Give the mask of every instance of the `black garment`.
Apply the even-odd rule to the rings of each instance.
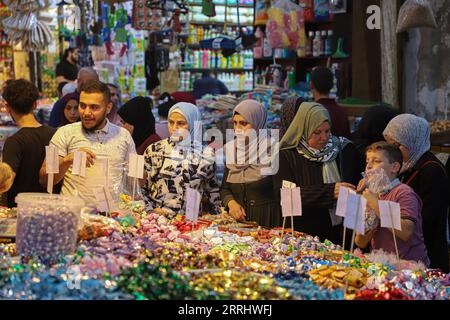
[[[134,130],[132,136],[136,146],[140,146],[147,138],[155,133],[155,120],[154,116],[152,112],[152,102],[151,98],[138,96],[130,100],[123,105],[117,112],[122,119],[126,122],[134,126]]]
[[[372,106],[364,113],[356,131],[353,134],[351,139],[354,143],[358,152],[355,160],[355,164],[362,173],[365,169],[366,159],[366,148],[373,143],[385,140],[383,133],[387,125],[392,119],[398,115],[397,111],[386,105]]]
[[[158,77],[158,72],[156,56],[156,51],[154,47],[151,47],[150,49],[145,52],[145,70],[147,82],[147,89],[150,93],[151,92],[157,87],[160,85],[160,81]]]
[[[39,172],[45,157],[45,148],[49,143],[56,130],[47,126],[42,126],[37,128],[22,128],[15,134],[7,139],[4,146],[3,157],[3,161],[11,166],[16,175],[13,185],[7,194],[8,207],[16,207],[15,198],[18,193],[25,192],[47,192],[39,183]],[[57,187],[54,191],[58,192]]]
[[[74,65],[67,61],[68,60],[63,60],[57,65],[56,70],[56,76],[62,76],[66,79],[71,81],[75,81],[77,79],[78,73],[78,69],[77,65]]]
[[[209,94],[216,95],[223,94],[227,94],[229,91],[223,82],[210,76],[207,76],[202,78],[195,81],[193,87],[193,94],[196,99],[201,99],[204,95]]]
[[[230,183],[226,181],[229,171],[225,166],[224,176],[220,193],[223,205],[226,207],[229,201],[234,200],[238,202],[244,209],[246,213],[246,221],[256,221],[260,226],[267,227],[276,227],[281,225],[281,214],[279,211],[279,206],[276,205],[273,193],[272,177],[266,177],[258,181],[250,183]]]
[[[445,273],[449,273],[449,265],[448,246],[446,238],[446,231],[449,188],[444,166],[440,162],[431,152],[426,152],[419,160],[413,168],[400,176],[401,181],[409,185],[418,194],[421,199],[423,204],[422,211],[422,222],[424,239],[430,261],[430,268],[441,268]],[[427,161],[433,161],[439,163],[430,163],[424,166]]]
[[[334,197],[335,184],[325,184],[323,180],[323,163],[315,162],[311,161],[300,155],[296,149],[280,150],[279,163],[279,169],[278,174],[273,177],[273,186],[277,205],[280,205],[280,190],[283,180],[291,181],[301,188],[302,208],[303,216],[294,218],[295,230],[307,233],[313,236],[317,236],[323,241],[327,239],[337,244],[341,244],[342,230],[341,226],[332,226],[329,210],[333,208],[336,204]],[[360,178],[360,174],[353,165],[356,150],[353,144],[348,144],[339,154],[337,159],[336,159],[342,181],[356,185]]]

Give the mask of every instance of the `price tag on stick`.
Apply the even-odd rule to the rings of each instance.
[[[395,202],[387,201],[379,201],[380,221],[380,226],[384,228],[391,228],[394,243],[396,252],[397,259],[399,260],[399,256],[398,247],[395,234],[395,229],[402,231],[401,224],[401,211],[400,204]]]
[[[59,173],[59,158],[57,150],[55,146],[51,145],[45,147],[46,153],[46,173],[48,174],[47,191],[47,192],[51,194],[53,193],[54,175],[55,173]]]
[[[348,228],[353,230],[361,234],[365,234],[364,233],[365,209],[367,204],[367,200],[363,197],[357,194],[349,193],[346,208],[344,221],[344,225]]]
[[[75,151],[74,154],[74,159],[72,167],[72,174],[81,176],[82,177],[86,177],[87,153],[83,151]]]
[[[129,156],[128,169],[128,175],[129,177],[133,177],[139,179],[143,179],[144,177],[144,156],[136,154],[130,154]]]
[[[196,190],[191,188],[187,188],[186,193],[186,218],[190,221],[195,224],[198,220],[200,205],[201,198],[201,194]]]
[[[385,201],[379,200],[380,220],[380,226],[383,228],[393,228],[401,231],[401,212],[399,203],[389,201]]]
[[[106,212],[108,213],[116,211],[115,203],[114,202],[111,194],[109,190],[105,187],[97,187],[93,189],[94,195],[97,201],[98,205],[98,210],[101,212]]]

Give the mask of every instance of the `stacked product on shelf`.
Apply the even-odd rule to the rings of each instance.
[[[253,24],[253,1],[239,1],[227,0],[227,18],[225,22],[225,1],[213,1],[216,6],[216,16],[211,18],[206,16],[201,13],[201,3],[192,1],[188,2],[189,8],[189,16],[187,22],[189,25],[189,34],[183,46],[181,45],[180,54],[182,58],[178,88],[181,91],[189,92],[193,90],[193,84],[195,80],[201,78],[203,72],[208,71],[215,77],[224,83],[232,93],[239,93],[253,90],[254,77],[253,72],[253,54],[252,50],[242,50],[230,55],[224,55],[221,50],[215,49],[200,49],[200,41],[213,39],[224,36],[230,39],[235,39],[239,37],[240,31],[239,27],[245,27]],[[239,25],[237,17],[237,6],[239,6]]]

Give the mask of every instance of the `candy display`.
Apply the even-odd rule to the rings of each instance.
[[[18,212],[16,238],[17,250],[22,259],[27,260],[31,258],[36,258],[40,260],[44,263],[52,263],[59,260],[62,256],[73,252],[76,246],[77,230],[80,215],[80,211],[83,204],[81,199],[74,197],[28,193],[23,193],[17,196],[16,200],[18,204]]]
[[[332,242],[298,232],[292,236],[289,229],[282,234],[280,228],[266,229],[251,223],[237,222],[227,214],[202,216],[194,231],[181,213],[173,218],[151,211],[146,211],[143,203],[122,195],[118,211],[107,217],[99,215],[94,208],[83,208],[79,225],[77,246],[64,252],[64,244],[56,242],[50,229],[62,234],[68,230],[69,223],[73,217],[61,201],[50,210],[36,201],[26,204],[19,197],[18,220],[30,230],[25,236],[23,227],[17,228],[22,239],[16,248],[14,244],[0,244],[0,297],[4,299],[203,299],[273,299],[340,300],[346,299],[373,300],[450,299],[448,276],[436,270],[428,270],[422,264],[396,259],[395,255],[378,250],[366,255],[358,250],[351,254]],[[3,209],[1,213],[3,218],[15,216],[11,210]],[[30,243],[30,239],[40,239],[33,247]],[[41,246],[44,237],[49,245]],[[47,201],[49,206],[56,198]],[[37,221],[30,227],[30,220]],[[30,257],[23,260],[24,253]]]

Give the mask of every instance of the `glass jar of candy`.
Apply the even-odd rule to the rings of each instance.
[[[34,193],[21,193],[16,197],[17,209],[16,249],[23,262],[29,261],[31,259],[47,264],[53,264],[58,262],[66,255],[73,253],[76,248],[78,223],[79,223],[81,210],[84,205],[84,201],[80,197]]]

